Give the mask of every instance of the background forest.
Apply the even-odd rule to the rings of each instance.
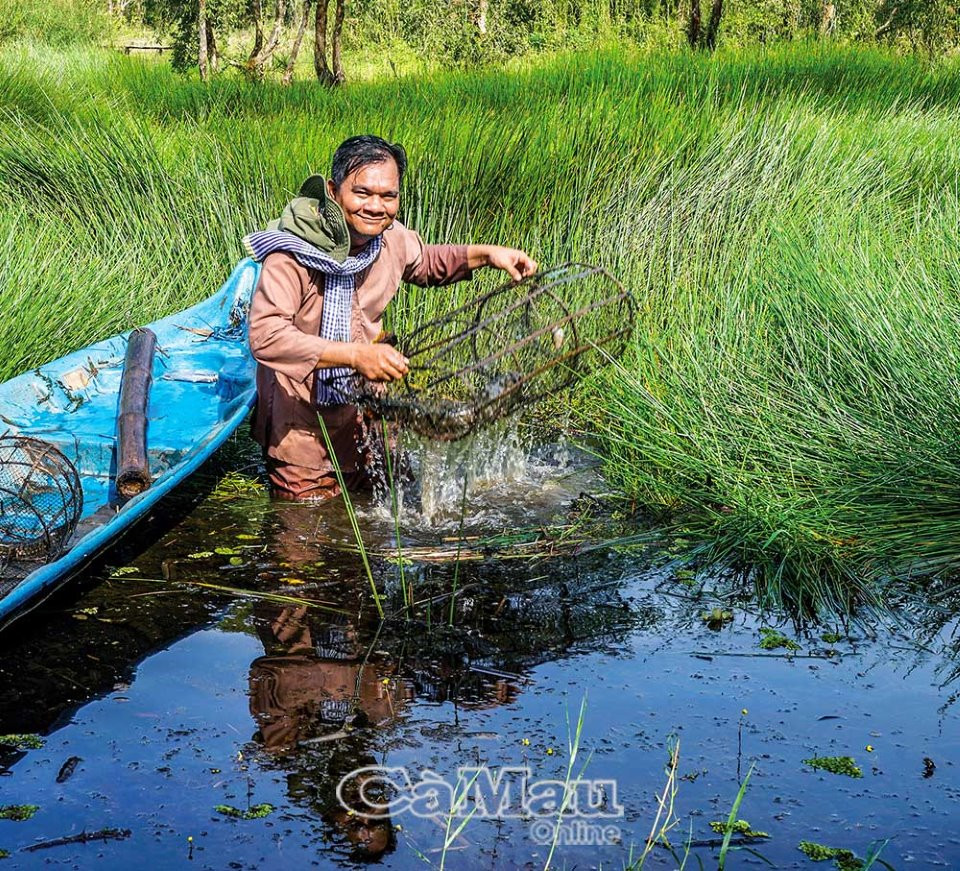
[[[339,84],[351,76],[497,63],[538,53],[576,50],[624,42],[653,49],[689,46],[701,50],[815,38],[851,43],[886,44],[901,50],[936,55],[955,52],[960,44],[960,13],[953,0],[450,0],[202,0],[53,0],[44,4],[0,0],[0,43],[26,38],[60,46],[72,42],[109,43],[135,51],[148,44],[171,49],[175,69],[197,69],[202,78],[229,72],[257,79],[273,75],[288,83],[296,76],[315,76],[325,84]]]

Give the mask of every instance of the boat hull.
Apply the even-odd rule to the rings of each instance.
[[[0,434],[32,436],[54,444],[76,466],[83,490],[83,513],[67,549],[55,560],[39,566],[20,580],[6,581],[0,603],[0,630],[28,612],[60,588],[210,457],[244,420],[255,400],[255,366],[247,344],[247,319],[250,301],[259,273],[260,265],[249,259],[241,262],[217,294],[188,309],[148,325],[157,335],[158,352],[153,360],[153,385],[150,394],[147,439],[153,486],[125,503],[116,494],[116,421],[123,364],[129,332],[115,336],[0,384]]]

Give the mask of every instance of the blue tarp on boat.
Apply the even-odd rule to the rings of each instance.
[[[22,579],[4,582],[0,590],[0,628],[41,602],[208,458],[243,421],[255,399],[255,366],[247,343],[247,317],[260,266],[249,258],[240,263],[218,293],[193,307],[148,325],[157,335],[147,437],[153,487],[122,505],[115,491],[116,453],[116,418],[128,332],[90,346],[0,384],[0,434],[33,436],[55,445],[77,467],[83,490],[83,513],[67,550],[56,560],[40,566]]]

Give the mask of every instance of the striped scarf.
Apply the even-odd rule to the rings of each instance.
[[[266,230],[252,233],[244,239],[245,249],[254,260],[261,262],[271,253],[281,251],[292,254],[301,265],[324,274],[323,306],[319,336],[330,341],[348,342],[352,341],[351,322],[356,274],[368,268],[377,258],[381,250],[382,236],[374,237],[356,256],[349,256],[341,264],[319,249],[289,232]],[[346,389],[355,370],[345,367],[332,367],[318,370],[315,374],[314,401],[319,406],[330,406],[350,402]]]

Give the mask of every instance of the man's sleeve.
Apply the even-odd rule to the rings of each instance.
[[[406,230],[406,265],[403,275],[404,280],[413,284],[426,287],[441,286],[472,278],[472,273],[467,264],[467,246],[444,244],[436,245],[424,244],[420,236],[412,230]]]
[[[249,343],[254,358],[260,363],[297,381],[304,382],[316,367],[327,340],[302,332],[293,322],[302,302],[302,271],[290,255],[276,252],[265,259],[251,303],[249,318]]]

